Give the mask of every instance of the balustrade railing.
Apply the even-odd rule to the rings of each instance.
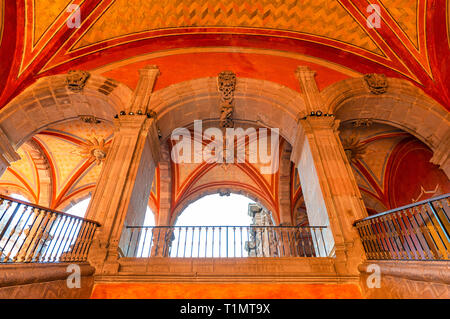
[[[199,258],[203,257],[214,258],[261,257],[327,257],[328,254],[323,232],[327,228],[319,226],[313,227],[275,226],[151,226],[127,226],[123,236],[121,248],[124,257],[152,257]]]
[[[67,214],[0,195],[0,263],[35,262],[61,262],[86,261],[88,252],[96,229],[99,225],[97,222]]]
[[[450,201],[450,194],[446,194],[441,196],[419,202],[365,218],[357,221],[354,224],[358,231],[368,259],[371,260],[388,260],[392,259],[399,260],[449,260],[450,241],[449,236],[450,228],[449,223]]]

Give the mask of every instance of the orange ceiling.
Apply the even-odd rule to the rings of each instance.
[[[321,88],[341,79],[366,73],[381,73],[410,80],[446,107],[450,109],[449,77],[448,0],[281,0],[276,1],[230,0],[226,2],[215,0],[134,0],[24,0],[10,1],[0,0],[2,20],[0,56],[0,108],[39,77],[66,72],[71,69],[85,69],[112,77],[132,87],[136,84],[137,69],[144,64],[158,64],[162,70],[156,89],[195,77],[217,75],[218,70],[231,69],[241,76],[270,80],[300,90],[292,74],[298,64],[311,64],[318,72],[318,81]],[[380,6],[382,20],[380,29],[369,28],[366,22],[368,16],[367,7],[370,3]],[[80,28],[69,28],[66,22],[70,15],[66,8],[73,4],[80,5],[81,19]]]

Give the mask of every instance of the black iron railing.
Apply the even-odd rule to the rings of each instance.
[[[124,234],[126,238],[121,246],[122,253],[126,257],[175,257],[196,258],[200,257],[219,258],[254,257],[327,257],[328,254],[323,232],[326,227],[254,226],[159,226],[155,227],[147,226],[127,226]]]
[[[99,225],[97,222],[56,211],[43,207],[0,195],[0,263],[31,262],[59,262],[86,261],[88,252],[96,229]]]
[[[450,200],[450,194],[446,194],[441,196],[419,202],[365,218],[361,220],[356,221],[354,225],[357,229],[360,236],[368,259],[373,260],[383,259],[408,260],[449,260],[450,241],[449,236],[450,228],[449,224]]]

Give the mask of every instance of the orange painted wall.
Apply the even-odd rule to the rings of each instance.
[[[96,299],[358,299],[362,298],[361,292],[359,286],[355,284],[277,284],[273,283],[267,284],[253,284],[249,283],[231,284],[181,283],[177,284],[161,283],[103,283],[99,284],[95,284],[91,298]]]
[[[236,73],[237,77],[246,77],[275,82],[290,88],[296,91],[300,91],[300,86],[298,80],[295,75],[296,68],[300,65],[305,65],[316,71],[316,80],[320,90],[338,81],[349,78],[348,76],[337,71],[318,64],[289,58],[260,54],[238,53],[188,53],[151,59],[126,65],[101,74],[106,77],[112,78],[125,84],[132,89],[136,88],[138,80],[138,70],[148,65],[157,65],[160,70],[160,74],[155,85],[154,91],[161,89],[173,84],[198,78],[207,77],[215,77],[220,72],[226,70],[231,70]]]

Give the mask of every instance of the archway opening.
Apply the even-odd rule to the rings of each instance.
[[[72,206],[68,209],[65,212],[68,214],[79,217],[85,217],[89,203],[91,199],[91,197],[84,199]]]
[[[204,196],[187,206],[179,216],[176,221],[175,226],[250,226],[252,219],[248,214],[248,206],[256,202],[245,196],[237,194],[230,194],[227,196],[222,196],[219,194],[213,194]]]
[[[239,194],[222,193],[204,196],[192,203],[179,215],[170,235],[168,256],[173,257],[207,257],[211,258],[218,257],[250,257],[257,253],[257,246],[262,244],[270,235],[266,228],[274,225],[272,215],[262,205],[247,197]],[[263,250],[259,249],[260,255]]]

